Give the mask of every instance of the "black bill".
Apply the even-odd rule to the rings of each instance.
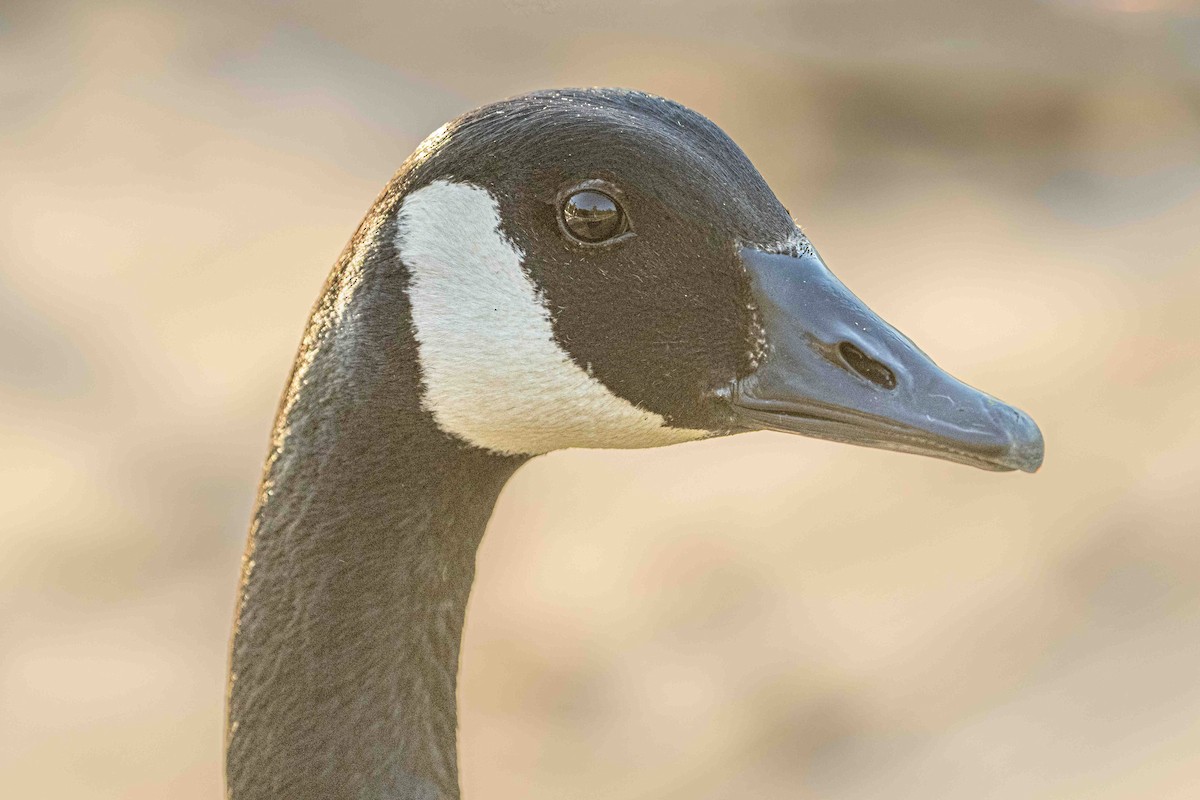
[[[823,439],[930,456],[997,471],[1020,470],[1034,473],[1042,463],[1044,447],[1041,431],[1027,414],[963,383],[943,371],[912,342],[876,315],[832,274],[813,250],[798,256],[765,253],[749,246],[741,251],[767,340],[766,355],[758,369],[735,386],[734,408],[750,427],[791,432]]]

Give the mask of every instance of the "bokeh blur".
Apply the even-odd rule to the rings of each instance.
[[[710,116],[740,143],[842,279],[953,373],[1031,412],[1046,433],[1048,460],[1039,475],[995,475],[952,464],[765,433],[644,452],[564,452],[530,462],[505,490],[484,543],[468,621],[459,701],[462,780],[466,798],[891,798],[1197,798],[1200,790],[1200,11],[1183,0],[810,1],[762,0],[327,3],[5,0],[0,6],[0,790],[8,798],[218,798],[226,651],[241,550],[273,414],[308,310],[336,256],[387,178],[428,131],[473,106],[537,87],[622,84],[673,97]]]

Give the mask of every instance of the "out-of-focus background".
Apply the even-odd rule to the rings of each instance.
[[[844,281],[957,375],[1030,411],[1047,435],[1048,461],[1038,476],[990,474],[936,461],[762,433],[647,452],[567,452],[532,461],[506,489],[484,543],[466,632],[460,696],[462,781],[467,798],[1097,798],[1194,798],[1200,795],[1200,9],[1182,0],[784,2],[777,0],[414,3],[4,2],[0,7],[0,785],[10,798],[218,798],[224,674],[238,563],[271,421],[305,318],[328,269],[382,185],[425,134],[469,107],[530,89],[558,85],[626,85],[670,96],[710,116],[741,144]]]

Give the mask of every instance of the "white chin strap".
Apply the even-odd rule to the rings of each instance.
[[[533,455],[570,447],[609,448],[645,448],[704,438],[708,431],[669,427],[660,415],[634,406],[576,365],[554,339],[551,316],[540,292],[522,267],[523,255],[502,232],[498,203],[486,190],[475,185],[439,180],[406,196],[398,212],[397,249],[411,276],[409,295],[424,387],[423,403],[442,430],[476,446],[499,453]]]

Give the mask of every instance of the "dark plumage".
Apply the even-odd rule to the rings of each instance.
[[[990,468],[1034,468],[1041,458],[1041,436],[1025,415],[950,379],[835,281],[741,150],[709,120],[671,101],[623,90],[564,90],[530,94],[469,112],[427,141],[394,176],[337,262],[309,322],[276,422],[244,563],[230,667],[227,784],[232,800],[259,798],[457,798],[455,684],[464,611],[473,576],[475,553],[497,495],[529,453],[499,455],[441,428],[425,402],[425,382],[418,339],[409,290],[413,274],[398,252],[396,216],[406,198],[437,180],[483,188],[497,201],[501,223],[495,233],[525,255],[520,268],[552,320],[554,341],[581,372],[635,408],[659,415],[670,426],[720,434],[769,427],[963,460]],[[633,235],[590,247],[565,235],[560,219],[564,193],[598,180],[628,214]],[[953,402],[935,413],[925,406],[933,392]],[[820,319],[795,316],[810,300]],[[822,339],[826,330],[846,341]]]

